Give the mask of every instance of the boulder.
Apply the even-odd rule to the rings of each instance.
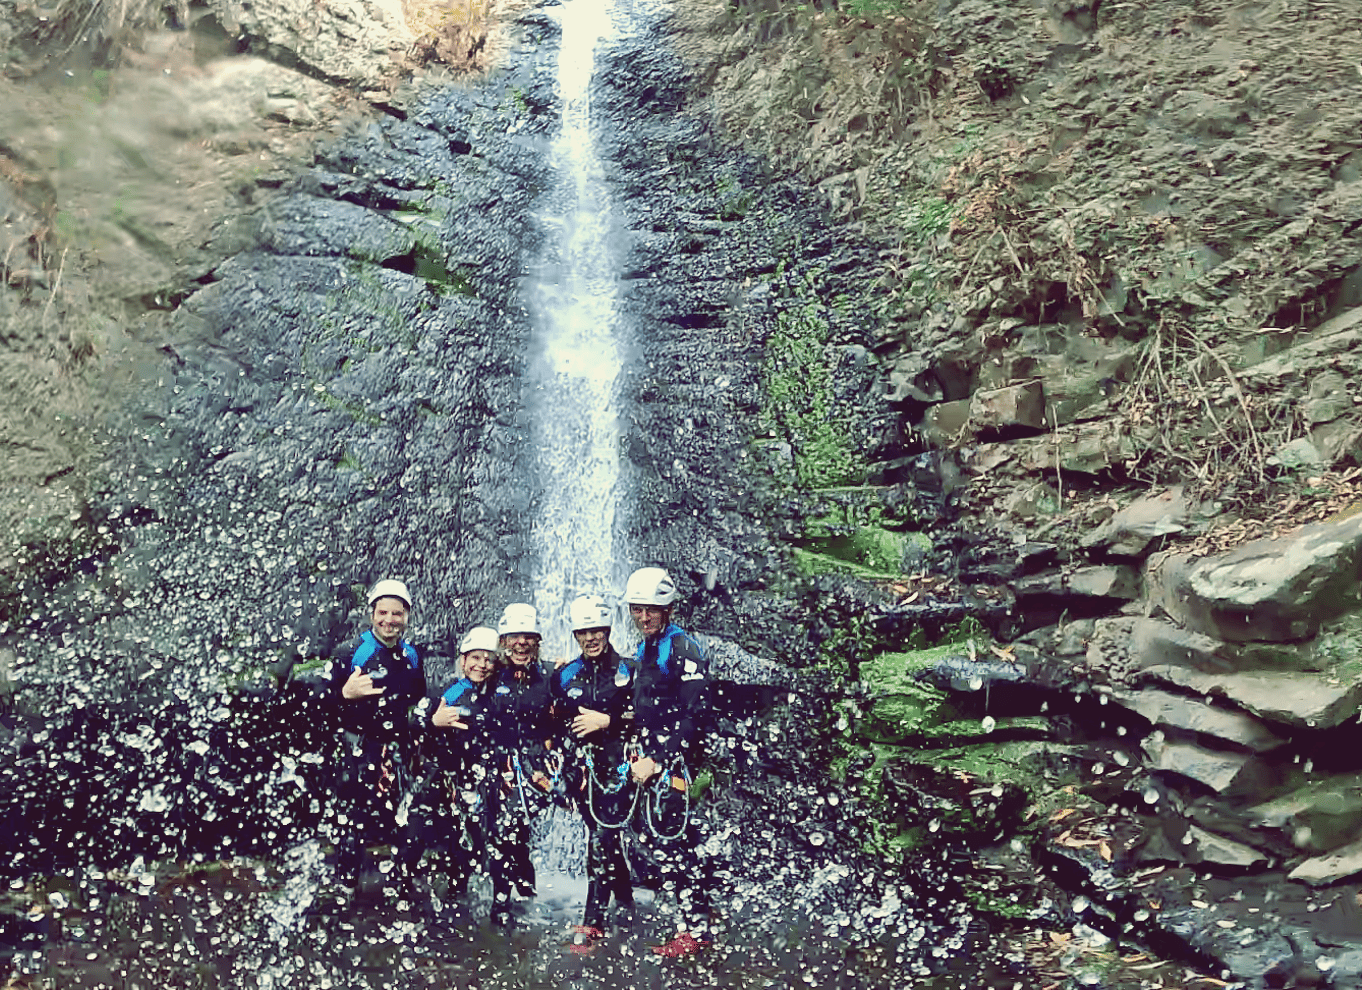
[[[1316,886],[1321,886],[1330,884],[1362,872],[1362,841],[1358,841],[1324,855],[1313,857],[1304,861],[1287,875],[1290,879]]]
[[[1142,556],[1158,537],[1184,532],[1190,526],[1190,510],[1181,486],[1169,489],[1158,495],[1140,498],[1083,538],[1081,545],[1087,549],[1100,551],[1119,556]]]
[[[1191,824],[1186,833],[1196,857],[1188,857],[1189,861],[1196,861],[1241,869],[1245,869],[1265,865],[1269,857],[1262,851]]]
[[[1348,519],[1305,526],[1290,536],[1258,540],[1206,559],[1172,554],[1151,561],[1145,577],[1151,582],[1151,596],[1176,621],[1202,633],[1231,641],[1291,642],[1313,637],[1323,623],[1355,609],[1359,602],[1359,582],[1362,577],[1362,514]]]
[[[1038,380],[991,390],[981,390],[975,393],[970,402],[970,424],[974,432],[1005,432],[1012,429],[1044,430],[1046,426],[1045,419],[1045,397],[1043,385]]]
[[[1139,573],[1134,568],[1123,565],[1099,565],[1078,569],[1069,575],[1065,583],[1068,593],[1086,597],[1114,598],[1133,601],[1140,596],[1142,587]]]
[[[1127,601],[1139,598],[1141,585],[1139,574],[1134,568],[1122,565],[1100,565],[1075,569],[1071,572],[1055,572],[1037,575],[1017,581],[1013,588],[1020,598],[1042,595],[1058,597],[1101,598],[1113,598]]]
[[[1300,410],[1303,420],[1311,425],[1330,422],[1347,413],[1351,412],[1354,404],[1351,397],[1347,379],[1336,370],[1327,370],[1310,381],[1308,399],[1300,404]]]
[[[1319,853],[1337,849],[1357,839],[1362,831],[1362,774],[1348,773],[1325,776],[1309,782],[1269,801],[1254,806],[1248,814],[1265,826],[1287,831],[1292,842],[1302,850]]]
[[[1142,743],[1150,769],[1174,773],[1198,782],[1215,792],[1223,793],[1229,790],[1244,771],[1251,758],[1243,753],[1214,750],[1189,742],[1170,739],[1157,731]]]
[[[1324,463],[1332,467],[1348,464],[1356,465],[1362,455],[1362,423],[1357,416],[1348,416],[1317,425],[1310,433],[1310,441],[1319,452]]]
[[[1099,474],[1114,466],[1122,466],[1137,455],[1141,445],[1117,423],[1106,421],[1095,421],[1061,428],[1049,436],[1014,442],[1023,462],[1029,469],[1037,471],[1054,471],[1057,461],[1062,470],[1088,474]]]
[[[1359,631],[1348,621],[1333,624],[1307,643],[1229,643],[1153,618],[1119,616],[1098,621],[1088,647],[1088,663],[1120,677],[1152,667],[1174,666],[1191,668],[1211,674],[1239,671],[1318,671],[1344,660],[1358,641]]]
[[[925,413],[920,429],[930,441],[941,446],[953,446],[972,434],[970,428],[971,400],[963,399],[950,402],[939,403],[929,407]]]

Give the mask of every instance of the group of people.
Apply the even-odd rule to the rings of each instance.
[[[444,853],[452,899],[464,900],[470,875],[480,869],[492,880],[492,923],[510,926],[516,901],[535,896],[535,870],[530,858],[530,822],[554,801],[577,808],[588,826],[587,897],[582,925],[576,927],[572,951],[590,953],[604,933],[612,900],[617,910],[633,907],[634,884],[623,833],[636,835],[676,908],[679,921],[670,939],[653,950],[667,956],[687,955],[703,947],[710,909],[698,831],[691,813],[691,757],[706,710],[707,667],[701,647],[671,620],[678,587],[663,568],[644,567],[631,574],[623,597],[642,640],[634,657],[622,657],[610,643],[613,611],[599,594],[579,597],[569,606],[572,631],[579,653],[554,665],[541,664],[539,616],[530,604],[508,604],[495,628],[476,625],[461,638],[456,682],[429,698],[422,656],[404,637],[413,602],[402,581],[377,581],[368,595],[371,627],[334,659],[327,691],[338,709],[342,738],[337,804],[337,869],[349,879],[358,875],[369,837],[385,830],[394,839],[396,871],[409,883],[428,850]]]

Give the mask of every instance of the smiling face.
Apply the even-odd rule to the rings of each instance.
[[[486,681],[491,675],[495,668],[495,658],[492,652],[487,650],[477,649],[462,654],[462,664],[464,676],[475,684],[480,684]]]
[[[505,635],[501,637],[501,644],[507,661],[513,665],[522,667],[538,659],[540,638],[537,634],[531,633],[518,632]]]
[[[659,635],[666,627],[670,618],[671,608],[666,606],[630,604],[629,609],[632,618],[639,630],[646,639]]]
[[[374,602],[371,617],[372,627],[376,637],[386,645],[391,646],[396,644],[407,627],[408,617],[408,608],[402,600],[395,597],[383,597]]]
[[[573,634],[583,654],[587,659],[594,660],[604,656],[608,648],[609,627],[597,627],[588,629],[576,630]]]

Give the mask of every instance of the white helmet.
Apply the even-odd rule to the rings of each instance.
[[[486,650],[496,654],[499,643],[497,631],[487,626],[476,626],[464,634],[459,646],[459,653],[462,655],[474,650]]]
[[[627,603],[633,605],[645,605],[668,606],[674,602],[677,596],[676,584],[664,569],[657,567],[644,567],[633,572],[628,579],[624,596]]]
[[[498,624],[497,630],[500,635],[508,635],[518,633],[528,633],[540,636],[537,613],[533,606],[523,603],[512,603],[505,608]]]
[[[612,626],[612,612],[600,595],[584,595],[573,600],[570,605],[570,615],[571,631],[576,632],[582,630]]]
[[[390,579],[385,579],[377,581],[369,592],[367,600],[369,605],[373,606],[379,599],[386,597],[395,597],[403,601],[407,608],[411,609],[411,597],[405,584],[401,581]]]

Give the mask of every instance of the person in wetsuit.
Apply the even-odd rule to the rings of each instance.
[[[404,882],[411,883],[422,855],[431,848],[443,853],[447,863],[448,886],[445,901],[467,911],[467,883],[473,871],[486,854],[502,784],[492,746],[493,692],[496,684],[498,641],[497,630],[481,625],[469,630],[460,641],[458,680],[439,695],[436,705],[420,705],[423,765],[421,779],[401,834],[398,861]]]
[[[395,812],[405,786],[412,745],[408,711],[424,697],[426,687],[422,661],[417,649],[403,638],[411,611],[411,595],[403,582],[386,578],[377,582],[368,593],[371,628],[335,654],[328,670],[327,695],[337,712],[341,733],[336,802],[336,864],[338,881],[347,884],[357,883],[366,845],[392,841],[396,830]]]
[[[639,815],[645,825],[637,831],[641,844],[650,849],[661,870],[664,889],[673,892],[681,921],[671,940],[653,950],[664,956],[685,956],[702,949],[709,918],[709,858],[698,853],[703,838],[690,813],[690,769],[708,710],[708,666],[701,646],[670,620],[678,588],[664,568],[646,567],[633,571],[627,582],[625,596],[633,620],[643,638],[636,653],[632,698],[635,731],[628,773],[641,790]]]
[[[503,659],[494,694],[496,717],[495,742],[510,789],[503,802],[497,836],[489,856],[504,856],[509,861],[495,868],[507,870],[514,893],[521,898],[532,898],[536,892],[535,870],[530,857],[530,821],[546,804],[546,795],[552,784],[546,771],[547,741],[552,731],[548,721],[549,683],[539,659],[541,637],[536,610],[529,604],[513,603],[505,608],[498,624]],[[494,915],[503,923],[509,918],[510,898],[497,902],[494,889]]]
[[[633,908],[633,882],[623,851],[621,830],[631,822],[637,788],[629,779],[626,744],[632,729],[630,710],[633,676],[633,662],[624,658],[609,643],[613,614],[602,597],[590,594],[573,600],[569,610],[571,628],[581,653],[555,671],[551,679],[551,709],[556,739],[563,755],[568,793],[574,798],[588,825],[587,897],[582,924],[574,928],[573,952],[589,954],[606,929],[606,912],[613,895],[617,908]]]

